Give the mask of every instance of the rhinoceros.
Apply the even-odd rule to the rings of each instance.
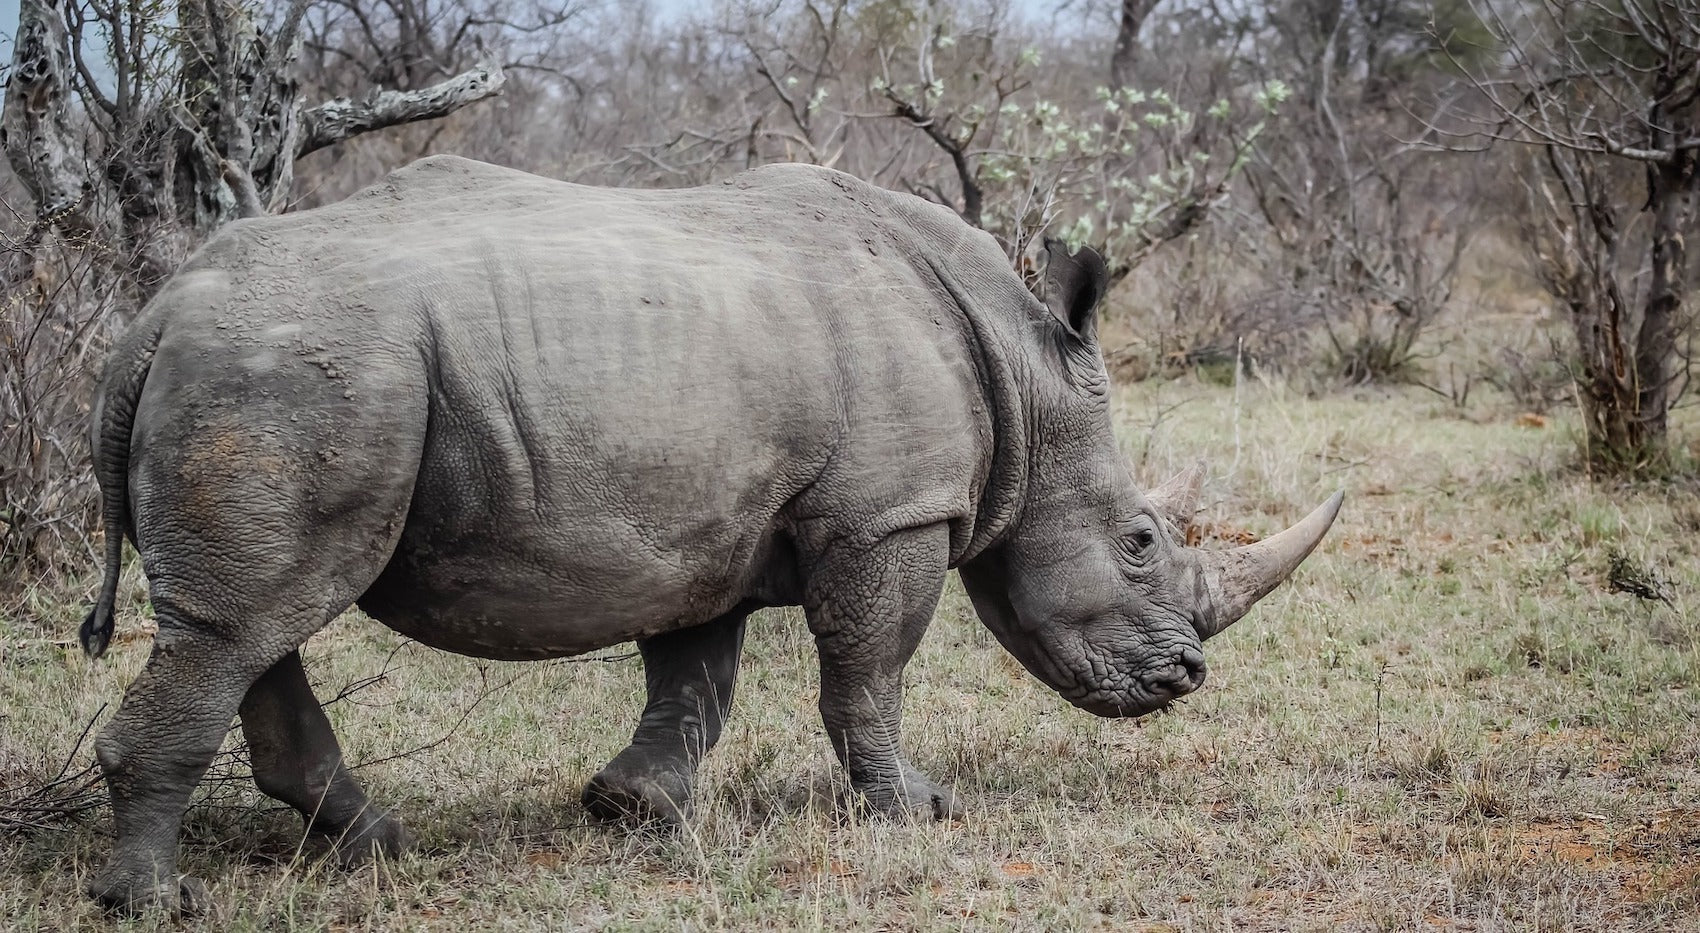
[[[80,635],[91,657],[108,646],[124,537],[141,555],[159,628],[148,661],[95,745],[114,808],[115,848],[88,891],[115,908],[192,906],[201,885],[177,873],[180,818],[234,716],[241,719],[258,788],[295,808],[349,860],[403,846],[404,830],[357,786],[301,666],[299,647],[351,605],[424,645],[487,659],[551,659],[636,640],[649,696],[629,746],[590,780],[582,801],[597,816],[685,820],[697,763],[723,731],[748,615],[761,607],[802,606],[818,650],[824,728],[856,794],[876,812],[946,818],[959,812],[953,793],[911,767],[899,747],[901,673],[934,613],[948,569],[956,568],[980,620],[1029,671],[1075,706],[1104,717],[1156,711],[1205,681],[1201,642],[1229,626],[1291,573],[1319,542],[1341,506],[1339,493],[1293,527],[1256,544],[1220,552],[1184,547],[1174,532],[1194,512],[1187,482],[1142,496],[1113,438],[1094,311],[1108,281],[1100,256],[1051,243],[1037,298],[991,238],[945,208],[812,165],[770,165],[712,187],[624,191],[574,185],[453,157],[415,162],[337,205],[232,223],[191,257],[115,343],[98,392],[92,436],[106,531],[104,585]]]

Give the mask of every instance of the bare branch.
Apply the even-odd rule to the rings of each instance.
[[[115,76],[117,100],[108,99],[98,86],[89,67],[83,50],[82,39],[87,18],[82,8],[73,0],[65,3],[65,20],[68,27],[72,61],[80,78],[79,93],[85,100],[93,101],[101,112],[122,121],[128,113],[128,79],[121,68]],[[112,43],[115,53],[123,52],[123,26],[113,17],[104,23],[112,33]],[[100,7],[95,6],[96,16],[103,15]]]
[[[382,90],[359,102],[346,97],[328,101],[304,112],[301,119],[302,129],[296,151],[296,158],[354,136],[388,127],[446,116],[470,104],[500,94],[506,82],[506,74],[499,65],[487,61],[456,77],[416,91]]]
[[[1122,0],[1116,40],[1110,66],[1110,90],[1118,90],[1131,86],[1133,82],[1133,72],[1138,56],[1138,34],[1144,24],[1161,0]]]
[[[921,130],[941,148],[952,161],[962,192],[961,217],[977,228],[982,225],[982,193],[962,142],[952,137],[935,118],[924,114],[912,103],[904,99],[887,88],[885,92],[894,105],[894,115],[902,118]]]
[[[275,34],[271,39],[272,44],[266,61],[266,74],[281,74],[294,60],[298,54],[298,45],[301,40],[300,27],[311,0],[290,0],[289,5]]]

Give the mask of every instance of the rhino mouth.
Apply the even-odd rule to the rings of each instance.
[[[978,615],[996,639],[1025,669],[1075,707],[1104,718],[1133,718],[1165,709],[1176,699],[1200,687],[1204,680],[1204,663],[1199,644],[1190,638],[1178,637],[1168,651],[1132,664],[1127,656],[1094,643],[1081,626],[1051,620],[1048,625],[1024,626],[1005,592],[988,587],[974,587],[969,590]]]
[[[1192,689],[1176,691],[1151,691],[1142,689],[1137,691],[1109,692],[1098,690],[1064,693],[1064,698],[1077,708],[1102,718],[1136,718],[1166,711],[1178,701],[1191,693]]]
[[[1186,693],[1164,693],[1150,692],[1143,689],[1124,691],[1108,691],[1092,689],[1081,692],[1066,692],[1062,694],[1073,706],[1101,718],[1137,718],[1167,710]]]
[[[1202,652],[1194,647],[1184,647],[1168,658],[1136,668],[1128,673],[1130,665],[1112,655],[1096,650],[1088,639],[1081,638],[1070,652],[1058,652],[1048,644],[1035,653],[1046,657],[1036,665],[1017,655],[1036,676],[1052,686],[1073,706],[1103,718],[1134,718],[1165,710],[1176,701],[1202,686],[1206,675]],[[1078,659],[1078,665],[1059,661],[1059,655]]]

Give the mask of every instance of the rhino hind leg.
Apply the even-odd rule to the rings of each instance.
[[[935,611],[947,570],[948,530],[942,525],[900,531],[868,547],[837,546],[817,567],[809,582],[806,610],[819,654],[821,674],[820,710],[828,735],[860,801],[875,811],[892,817],[950,820],[961,815],[953,793],[918,772],[901,752],[902,674]]]
[[[329,842],[345,866],[354,866],[373,854],[397,855],[407,846],[407,836],[400,823],[371,803],[343,762],[342,752],[328,720],[307,679],[298,650],[291,652],[271,667],[249,689],[240,707],[242,728],[249,747],[254,780],[261,791],[301,812],[308,832]]]
[[[719,739],[731,704],[747,619],[757,606],[745,604],[707,623],[641,640],[638,644],[644,663],[647,694],[647,704],[629,745],[591,779],[580,798],[587,811],[600,819],[679,824],[692,814],[691,796],[698,764]]]
[[[148,429],[129,466],[135,536],[148,576],[158,629],[148,661],[96,741],[96,753],[111,794],[115,835],[110,860],[89,879],[88,892],[104,905],[127,913],[154,906],[185,912],[196,908],[198,885],[177,875],[179,832],[188,802],[238,714],[246,709],[245,726],[275,720],[261,741],[261,779],[280,789],[286,781],[265,759],[287,745],[284,706],[313,705],[303,677],[291,671],[297,649],[356,600],[389,561],[409,510],[423,435],[392,426],[423,421],[423,400],[386,401],[379,366],[350,375],[362,407],[342,398],[319,409],[342,418],[320,433],[286,430],[294,414],[314,410],[321,381],[343,393],[344,383],[320,378],[298,392],[246,403],[239,414],[206,398],[243,398],[244,387],[219,382],[220,369],[210,368],[199,379],[182,363],[162,365],[163,347],[150,374],[147,393],[155,402],[136,419]],[[299,746],[326,764],[328,735],[295,710]],[[347,786],[333,771],[324,777],[328,804],[348,805]]]
[[[109,788],[116,837],[109,863],[88,882],[87,892],[105,907],[127,914],[156,907],[175,913],[196,913],[205,906],[202,885],[177,873],[178,835],[189,799],[220,747],[253,672],[243,669],[242,659],[211,639],[160,640],[118,710],[96,739],[96,756]],[[160,613],[162,634],[176,628],[168,612]]]
[[[333,768],[326,781],[309,776],[312,766],[340,760],[327,754],[326,740],[335,748],[327,726],[319,733],[311,722],[317,709],[300,670],[295,648],[338,614],[332,607],[252,615],[253,623],[238,626],[185,615],[183,611],[155,596],[158,631],[152,655],[96,741],[96,754],[111,796],[115,837],[109,862],[88,881],[87,892],[106,908],[126,915],[158,907],[173,913],[198,914],[206,905],[203,885],[177,872],[180,828],[189,800],[223,742],[233,718],[241,713],[251,739],[261,721],[268,725],[256,751],[256,778],[269,794],[284,790],[292,766],[310,793],[316,783],[325,788],[322,798],[310,802],[300,793],[290,803],[309,803],[333,823],[362,834],[357,843],[372,847],[400,842],[398,828],[374,813],[366,820],[352,816],[359,791],[345,772]],[[299,751],[319,758],[282,765],[280,759]],[[283,726],[285,697],[297,716]]]

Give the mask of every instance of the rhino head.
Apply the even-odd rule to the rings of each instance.
[[[1087,248],[1071,255],[1060,243],[1051,242],[1041,301],[1048,308],[1027,358],[1039,360],[1024,381],[1027,414],[1028,471],[1019,509],[998,542],[958,568],[980,620],[1027,669],[1075,705],[1100,716],[1137,716],[1157,710],[1201,686],[1207,673],[1201,643],[1230,626],[1291,574],[1321,540],[1337,514],[1342,498],[1339,492],[1293,527],[1258,543],[1222,552],[1190,548],[1178,532],[1193,515],[1199,474],[1186,474],[1145,496],[1135,487],[1129,465],[1116,449],[1109,416],[1107,378],[1096,338],[1094,310],[1108,283],[1103,259]]]

